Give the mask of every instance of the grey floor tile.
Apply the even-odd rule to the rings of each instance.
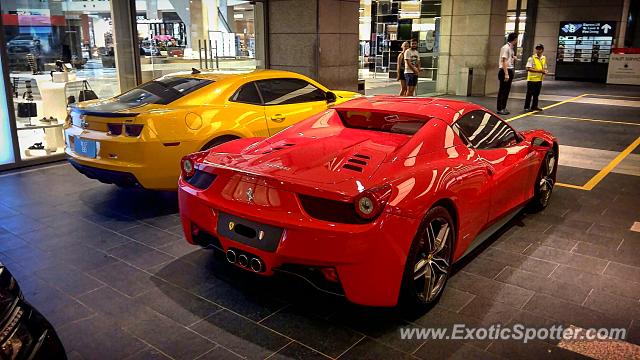
[[[157,287],[152,279],[153,275],[143,271],[123,262],[119,261],[91,271],[88,274],[113,288],[130,297],[134,297],[148,290]]]
[[[135,301],[147,306],[148,307],[185,326],[191,325],[203,319],[220,310],[221,308],[215,304],[200,297],[172,285],[167,284],[161,281],[155,281],[155,287],[136,297]]]
[[[539,276],[535,274],[508,267],[496,277],[496,280],[513,285],[532,290],[538,293],[543,293],[580,304],[584,301],[591,290],[591,287],[580,286],[570,283],[562,282],[551,278]]]
[[[534,292],[523,288],[464,272],[460,271],[453,276],[449,281],[448,285],[463,291],[487,298],[495,301],[502,302],[516,308],[520,308],[530,299]]]
[[[366,337],[360,341],[346,352],[340,356],[340,359],[382,359],[382,358],[391,360],[394,359],[412,359],[412,357],[408,354],[387,346],[370,338]]]
[[[216,344],[193,332],[173,321],[161,315],[157,314],[132,323],[124,328],[129,332],[171,357],[178,359],[194,359],[206,353],[214,348]]]
[[[323,319],[302,315],[294,309],[288,308],[277,313],[262,321],[262,324],[270,328],[310,347],[330,356],[334,357],[339,355],[348,349],[363,337],[363,335],[345,327],[337,325]]]
[[[158,250],[167,253],[176,257],[180,258],[191,253],[200,249],[200,247],[189,243],[184,239],[181,238],[177,240],[162,246],[158,247]]]
[[[89,308],[103,316],[106,317],[124,327],[155,316],[158,316],[157,313],[139,303],[109,287],[106,286],[78,297],[80,302]]]
[[[636,300],[611,294],[600,290],[594,290],[588,296],[584,304],[585,307],[598,311],[610,317],[628,321],[630,319],[636,321],[640,321],[640,303]]]
[[[458,359],[462,360],[471,359],[481,359],[494,360],[503,359],[503,358],[492,353],[487,352],[480,348],[475,346],[464,340],[428,340],[415,354],[416,357],[423,359]]]
[[[461,314],[479,319],[484,323],[498,324],[506,324],[515,316],[519,313],[519,310],[513,307],[503,303],[493,301],[483,297],[480,296],[476,297],[458,312]]]
[[[636,267],[617,263],[613,262],[610,262],[604,272],[604,275],[607,275],[634,282],[640,282],[640,267]]]
[[[316,351],[297,342],[293,341],[285,347],[272,356],[270,359],[277,360],[329,360],[330,358]]]
[[[142,350],[148,346],[131,334],[125,331],[113,323],[99,316],[95,316],[69,324],[63,327],[59,328],[57,332],[60,337],[67,352],[75,351],[85,359],[123,359]]]
[[[125,358],[125,360],[171,360],[171,358],[165,355],[160,351],[151,347],[147,347],[142,350],[132,355]]]
[[[246,358],[251,359],[263,359],[276,352],[290,342],[290,340],[271,330],[252,321],[225,310],[223,310],[214,314],[191,327],[196,332],[216,343],[221,345]]]
[[[566,283],[572,283],[584,287],[601,290],[613,294],[637,300],[640,299],[640,283],[627,281],[618,277],[605,275],[594,274],[585,272],[572,268],[564,266],[560,266],[550,277]],[[617,265],[610,263],[609,266],[613,266],[614,270]]]
[[[228,350],[221,346],[217,346],[205,354],[197,358],[197,360],[234,360],[245,359],[241,357],[229,350]]]
[[[109,254],[122,261],[126,262],[143,269],[149,269],[176,259],[172,256],[164,253],[142,244],[134,242],[130,242],[113,248],[107,251]]]
[[[624,320],[613,318],[595,310],[546,295],[541,294],[537,294],[525,305],[524,310],[531,312],[535,314],[555,320],[565,324],[573,325],[584,328],[600,328],[605,327],[626,328],[630,323],[630,319]]]
[[[146,224],[141,224],[118,232],[121,234],[134,239],[144,244],[155,248],[169,244],[179,239],[176,235]]]

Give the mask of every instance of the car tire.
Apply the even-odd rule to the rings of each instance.
[[[441,206],[436,206],[429,210],[425,216],[413,241],[407,257],[400,296],[399,304],[402,309],[414,313],[423,313],[437,303],[444,289],[450,274],[453,254],[453,246],[456,233],[453,218],[447,209]]]
[[[543,210],[548,206],[555,183],[558,163],[557,160],[558,158],[553,149],[549,149],[545,155],[538,172],[534,186],[534,193],[533,197],[528,205],[528,209],[532,212],[538,212]]]
[[[210,141],[201,148],[201,151],[204,151],[212,149],[214,147],[233,140],[239,139],[239,137],[233,136],[221,136]]]

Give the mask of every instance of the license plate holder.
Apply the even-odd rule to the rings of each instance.
[[[95,140],[83,139],[76,135],[74,142],[74,151],[78,154],[85,157],[92,158],[97,158],[97,141]]]
[[[228,214],[224,213],[219,213],[217,227],[219,235],[238,242],[264,251],[273,252],[277,249],[284,230],[283,228],[255,222]]]

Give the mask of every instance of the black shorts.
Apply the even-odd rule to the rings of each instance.
[[[398,73],[398,76],[400,80],[405,80],[405,74],[404,69],[400,69]]]
[[[412,73],[405,73],[405,79],[407,83],[407,86],[416,86],[418,81],[418,77],[416,74]]]

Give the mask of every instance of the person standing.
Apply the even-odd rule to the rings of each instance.
[[[405,41],[401,46],[401,51],[397,59],[397,76],[396,80],[400,81],[401,89],[399,96],[406,96],[407,88],[405,77],[405,68],[404,53],[409,47],[409,43]]]
[[[411,48],[406,50],[404,53],[405,69],[405,78],[407,86],[406,96],[415,96],[415,89],[417,85],[419,72],[420,72],[420,60],[419,53],[417,49],[418,45],[416,39],[411,39]]]
[[[507,43],[501,48],[500,53],[498,77],[499,81],[499,88],[497,100],[497,113],[501,115],[507,115],[510,113],[506,108],[512,81],[514,76],[514,66],[515,54],[514,49],[517,43],[517,35],[514,33],[509,33],[507,39]]]
[[[546,58],[543,54],[544,50],[543,44],[538,44],[535,48],[535,53],[527,60],[526,67],[528,72],[527,79],[527,90],[525,99],[524,112],[535,111],[542,111],[542,109],[538,107],[538,100],[544,75],[548,72],[547,67]]]

